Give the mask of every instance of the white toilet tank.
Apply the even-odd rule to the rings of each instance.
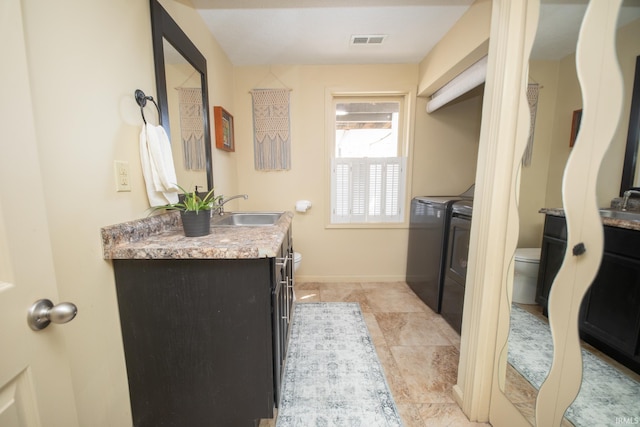
[[[513,292],[513,302],[524,304],[536,304],[535,299],[537,280],[541,248],[517,248],[515,254],[515,258]]]
[[[294,273],[299,267],[300,263],[302,259],[302,255],[300,253],[296,252],[294,252]]]

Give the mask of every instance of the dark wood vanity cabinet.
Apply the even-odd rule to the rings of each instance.
[[[294,252],[291,243],[291,237],[289,232],[281,248],[279,256],[275,259],[273,273],[272,302],[273,348],[273,359],[275,403],[277,407],[280,394],[282,376],[284,371],[284,365],[287,349],[289,333],[289,329],[292,318],[292,306],[294,298],[294,277],[293,273],[294,263]]]
[[[291,297],[278,292],[278,285],[292,277],[292,252],[289,236],[283,243],[280,257],[248,259],[113,259],[134,427],[255,426],[260,418],[272,418],[279,370],[285,354],[288,323],[275,323],[275,313],[290,313]],[[274,353],[274,346],[281,349]]]
[[[608,226],[604,225],[604,254],[598,274],[585,296],[581,305],[579,320],[579,329],[581,338],[636,372],[640,372],[640,231]],[[536,301],[542,305],[545,313],[550,289],[553,281],[560,267],[566,246],[566,228],[565,217],[546,215],[538,280]]]

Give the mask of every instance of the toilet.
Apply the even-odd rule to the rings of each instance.
[[[294,252],[294,274],[297,269],[298,269],[302,259],[302,255],[300,253],[296,252]]]
[[[298,269],[302,259],[302,255],[298,252],[294,252],[294,276],[297,269]],[[295,289],[296,288],[292,289],[292,301],[295,302],[296,300]]]
[[[540,259],[541,248],[518,248],[515,252],[515,260],[513,290],[513,302],[524,304],[536,304],[535,298],[536,292],[537,278]]]

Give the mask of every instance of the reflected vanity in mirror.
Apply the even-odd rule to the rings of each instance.
[[[156,0],[150,0],[151,12],[152,36],[158,104],[161,112],[160,123],[170,137],[178,183],[190,190],[197,186],[199,191],[208,191],[213,188],[213,172],[207,77],[207,66],[205,58],[172,18]]]
[[[503,392],[512,403],[532,425],[536,425],[534,413],[539,386],[548,375],[554,352],[553,344],[547,318],[543,315],[541,306],[513,304],[509,335],[505,386]],[[574,402],[575,406],[567,411],[562,425],[574,425],[569,421],[573,421],[580,425],[596,425],[594,418],[589,418],[590,414],[602,414],[606,405],[617,409],[624,416],[620,406],[628,396],[623,396],[626,391],[613,385],[619,381],[618,375],[636,381],[640,376],[588,344],[583,344],[583,364],[586,368],[583,373],[583,386]],[[640,128],[640,66],[636,65],[635,72],[635,83],[625,78],[625,93],[630,93],[633,89],[633,95],[625,95],[625,104],[631,99],[631,111],[620,194],[631,187],[640,186],[640,177],[636,170],[639,132]],[[564,247],[561,235],[557,239],[558,245],[552,247],[555,266],[549,266],[549,272],[557,273],[563,258],[566,245],[566,225],[563,230],[557,230],[560,234],[564,233]],[[576,19],[581,20],[586,8],[586,1],[581,5],[574,3],[562,6],[573,9]],[[541,27],[544,22],[545,3],[553,8],[562,7],[556,2],[542,0],[540,22]],[[594,382],[605,384],[598,396],[592,392],[600,388],[593,386]],[[623,7],[620,17],[639,16],[631,14]],[[589,422],[577,421],[584,418],[576,417],[575,412],[582,410],[581,417],[586,416]],[[611,376],[596,377],[607,371],[612,365]],[[635,48],[633,59],[634,64],[640,61],[636,56],[639,49]],[[630,58],[619,58],[620,63],[629,62]],[[615,417],[609,417],[611,425],[615,422]],[[520,197],[526,197],[526,193],[521,190]],[[564,225],[564,218],[558,218]],[[588,366],[597,366],[594,370]],[[640,395],[636,393],[636,402]],[[621,49],[618,54],[626,52]],[[553,281],[553,277],[545,279]]]

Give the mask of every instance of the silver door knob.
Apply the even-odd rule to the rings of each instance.
[[[66,302],[55,305],[48,299],[41,299],[34,303],[29,310],[27,320],[31,329],[38,331],[47,327],[51,322],[59,324],[66,323],[74,319],[78,311],[76,306],[72,303]]]

